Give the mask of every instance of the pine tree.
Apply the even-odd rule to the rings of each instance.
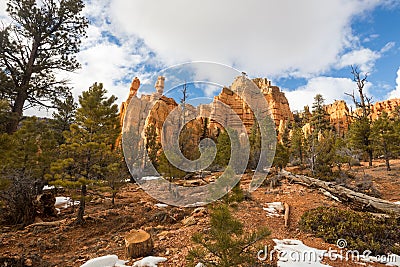
[[[101,83],[99,84],[95,83],[88,91],[84,91],[79,98],[79,102],[80,106],[76,113],[76,122],[70,126],[70,131],[65,132],[65,137],[66,143],[61,146],[61,159],[54,163],[52,166],[53,179],[58,180],[54,183],[66,184],[71,186],[80,187],[81,193],[80,200],[80,204],[77,217],[77,222],[82,223],[85,209],[87,189],[87,185],[95,181],[106,180],[110,170],[115,163],[115,142],[120,133],[120,129],[118,111],[118,106],[113,102],[117,101],[115,96],[106,98],[106,91]]]
[[[300,160],[300,164],[303,164],[303,162],[305,151],[305,138],[302,129],[296,125],[293,126],[293,127],[291,139],[291,147],[290,151],[293,156],[294,157]]]
[[[324,108],[324,100],[321,94],[317,94],[314,98],[314,102],[312,108],[313,108],[312,112],[312,116],[310,118],[311,134],[308,138],[309,154],[309,159],[311,167],[312,174],[315,175],[317,166],[316,167],[317,162],[317,158],[319,154],[317,150],[318,144],[321,138],[323,138],[323,134],[326,132],[329,127],[329,123],[327,119],[327,114]]]
[[[310,123],[313,131],[314,132],[318,135],[318,134],[322,133],[329,128],[329,122],[327,119],[328,114],[326,112],[324,108],[324,101],[325,101],[322,95],[321,94],[317,94],[314,98],[314,102],[312,108],[312,115],[310,119]]]
[[[69,131],[70,127],[75,120],[75,114],[77,106],[72,95],[70,93],[64,101],[57,99],[55,102],[55,104],[57,111],[53,113],[52,127],[56,133],[59,144],[66,142],[63,135],[64,131]]]
[[[7,171],[12,170],[22,175],[28,175],[33,179],[38,180],[42,180],[44,175],[49,171],[50,163],[53,162],[56,156],[56,142],[54,134],[47,121],[36,117],[32,117],[24,120],[20,129],[12,135],[5,137],[8,143],[4,148],[2,155],[1,165],[3,171]]]
[[[372,167],[372,163],[373,149],[371,139],[371,123],[369,117],[362,117],[352,122],[349,129],[348,136],[350,147],[356,150],[358,149],[366,153],[366,159],[369,158],[369,163]]]
[[[88,21],[81,15],[84,5],[83,0],[66,0],[62,1],[46,0],[39,1],[33,0],[8,0],[7,11],[11,19],[11,24],[0,28],[0,78],[8,83],[0,86],[1,96],[6,98],[10,103],[12,116],[7,126],[8,134],[16,131],[20,120],[27,105],[31,106],[52,107],[52,102],[68,95],[69,89],[66,85],[67,80],[60,80],[56,78],[56,70],[75,71],[79,66],[75,56],[79,49],[82,37],[84,37]]]
[[[173,161],[175,162],[178,158],[178,156],[171,151],[162,151],[159,156],[158,159],[158,166],[157,170],[163,177],[168,178],[170,183],[169,185],[169,189],[171,192],[171,184],[174,178],[183,178],[186,174],[187,173],[183,171],[173,165],[168,159],[169,158]],[[167,157],[166,153],[167,155],[168,153],[168,158]]]
[[[229,163],[229,162],[231,155],[231,141],[228,132],[228,130],[224,131],[222,131],[219,135],[217,139],[217,143],[216,148],[217,148],[217,152],[214,163],[220,166],[221,167],[226,167]]]
[[[269,235],[270,231],[266,228],[262,228],[257,231],[245,233],[243,229],[243,224],[238,220],[233,217],[227,205],[221,205],[214,207],[211,213],[210,228],[207,234],[199,233],[194,234],[192,237],[193,243],[200,245],[189,251],[187,259],[192,267],[198,262],[201,262],[205,267],[212,266],[228,267],[233,266],[255,266],[256,262],[256,253],[253,249],[255,244]]]
[[[250,147],[249,162],[247,168],[250,169],[256,169],[259,161],[261,150],[261,135],[258,123],[256,120],[252,126],[249,138]]]
[[[400,147],[400,135],[398,131],[396,131],[396,125],[394,121],[390,119],[387,113],[383,112],[379,118],[372,123],[371,131],[371,135],[372,145],[374,148],[375,153],[382,153],[384,157],[387,171],[391,171],[390,163],[390,159],[395,152],[399,151]]]
[[[157,169],[158,167],[158,162],[157,158],[160,150],[161,149],[161,145],[158,141],[157,137],[158,137],[154,124],[149,124],[151,125],[148,125],[145,131],[146,143],[145,145],[147,152],[148,157],[152,165]]]
[[[35,204],[36,196],[41,193],[42,188],[45,183],[43,178],[50,168],[51,163],[55,161],[57,156],[56,141],[48,122],[45,120],[34,117],[24,119],[20,128],[12,135],[4,134],[0,135],[0,182],[1,186],[4,191],[0,192],[0,200],[3,200],[6,208],[3,213],[9,223],[26,225],[32,223],[36,215]]]
[[[286,167],[289,161],[289,155],[288,148],[283,144],[279,142],[278,142],[276,146],[276,150],[275,155],[272,166],[281,171],[282,169]]]

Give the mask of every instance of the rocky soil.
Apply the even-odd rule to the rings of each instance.
[[[56,218],[49,218],[49,221],[60,221],[59,224],[48,226],[30,226],[20,229],[2,226],[0,233],[0,266],[80,266],[89,259],[100,256],[111,254],[116,254],[121,259],[125,259],[124,250],[124,237],[131,229],[143,229],[151,233],[154,241],[154,248],[153,255],[167,257],[167,261],[158,266],[185,266],[185,258],[189,249],[193,246],[191,239],[193,233],[205,231],[209,226],[209,214],[207,208],[196,208],[156,207],[157,201],[149,196],[135,184],[126,184],[118,195],[115,206],[111,206],[111,200],[107,195],[94,197],[88,205],[86,222],[83,226],[79,226],[74,223],[74,215],[72,208],[64,209]],[[269,227],[272,235],[262,242],[272,248],[274,244],[272,238],[282,239],[286,238],[297,239],[302,241],[309,246],[321,249],[337,248],[335,244],[327,244],[320,239],[301,232],[298,228],[298,222],[302,214],[307,210],[320,206],[333,206],[345,209],[349,208],[325,196],[317,189],[312,189],[296,184],[290,184],[285,179],[280,186],[273,188],[266,186],[260,188],[251,194],[251,199],[238,204],[233,214],[244,223],[246,230],[250,231],[263,226]],[[353,168],[352,172],[361,179],[366,174],[371,175],[374,186],[382,193],[382,198],[392,201],[400,201],[400,160],[395,160],[393,166],[393,172],[386,172],[383,161],[374,161],[374,167],[370,168],[362,166]],[[267,203],[276,201],[287,202],[290,206],[289,227],[285,228],[283,217],[268,217],[266,212],[263,208]],[[323,261],[332,266],[385,266],[380,264],[336,261]],[[242,181],[243,190],[247,188],[251,175],[245,175]],[[10,264],[11,257],[14,261]],[[133,260],[127,264],[133,264]]]

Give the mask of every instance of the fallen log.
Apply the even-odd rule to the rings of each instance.
[[[289,181],[304,185],[308,187],[321,188],[339,199],[342,203],[352,205],[356,208],[366,211],[382,213],[389,213],[400,215],[400,205],[393,203],[389,201],[374,197],[351,190],[345,187],[331,182],[327,182],[314,178],[302,175],[296,175],[286,171],[282,171],[281,175],[287,178]]]
[[[31,224],[25,227],[27,229],[33,228],[36,227],[56,227],[60,226],[66,222],[68,220],[64,219],[63,220],[48,222],[40,222]]]

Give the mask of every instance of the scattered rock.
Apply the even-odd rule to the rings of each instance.
[[[182,224],[185,226],[189,226],[197,224],[197,222],[194,216],[189,216],[191,217],[188,217],[182,220]]]

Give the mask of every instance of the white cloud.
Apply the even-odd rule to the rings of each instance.
[[[389,97],[387,98],[391,99],[396,98],[400,98],[400,67],[397,72],[396,85],[396,89],[389,93]]]
[[[293,72],[300,76],[305,76],[310,74],[318,74],[330,68],[336,61],[339,55],[348,45],[352,45],[353,38],[350,27],[351,18],[383,2],[375,0],[343,0],[329,1],[311,0],[307,1],[271,0],[256,0],[244,1],[221,0],[217,1],[207,0],[194,2],[182,0],[158,1],[134,0],[135,1],[115,0],[110,3],[111,12],[114,22],[118,23],[120,28],[132,35],[137,35],[145,40],[146,44],[155,51],[169,64],[190,60],[209,60],[237,67],[255,75],[266,75],[270,76],[281,75],[286,72]]]
[[[352,79],[348,78],[319,77],[318,77],[309,80],[305,86],[302,86],[293,91],[286,91],[285,94],[288,99],[290,105],[291,111],[299,110],[303,110],[304,106],[309,105],[307,106],[311,107],[314,100],[315,94],[321,94],[325,100],[325,104],[329,104],[334,102],[336,100],[345,99],[349,105],[353,105],[352,104],[349,97],[344,94],[347,93],[351,93],[356,90],[356,86]],[[365,92],[369,96],[368,90],[372,85],[368,82],[365,87]]]
[[[4,17],[5,15],[6,17],[6,2],[7,1],[4,0],[0,1],[0,18]]]
[[[143,59],[137,55],[128,55],[126,47],[110,43],[102,43],[78,53],[78,59],[82,65],[82,69],[78,70],[75,74],[71,75],[71,81],[74,88],[74,95],[76,96],[80,94],[83,90],[87,90],[94,82],[102,82],[109,93],[117,96],[121,100],[118,102],[124,101],[129,91],[129,86],[127,87],[123,84],[118,84],[117,81],[124,79],[129,72],[129,67],[138,63]]]
[[[343,55],[337,65],[338,68],[342,68],[347,67],[351,65],[356,65],[360,67],[360,71],[364,73],[370,73],[374,65],[375,61],[381,57],[380,53],[367,48],[363,48],[359,50],[354,50],[348,53]]]

